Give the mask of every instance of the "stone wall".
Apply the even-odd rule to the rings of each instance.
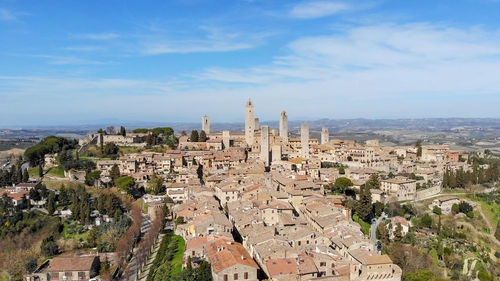
[[[438,185],[422,190],[416,192],[416,194],[415,199],[418,200],[427,198],[440,193],[441,191],[441,186],[439,185]]]

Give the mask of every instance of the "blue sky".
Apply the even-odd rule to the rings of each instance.
[[[86,124],[110,120],[170,122],[179,121],[200,121],[203,114],[211,116],[212,122],[243,121],[245,100],[254,99],[257,116],[264,120],[277,120],[282,109],[288,110],[289,119],[351,118],[500,117],[500,1],[488,0],[326,1],[216,0],[120,1],[28,1],[0,0],[0,127],[47,125]]]

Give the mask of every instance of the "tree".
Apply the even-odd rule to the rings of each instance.
[[[212,277],[211,266],[207,261],[202,261],[199,266],[199,267],[195,269],[194,276],[195,280],[198,281],[212,281]]]
[[[360,198],[358,207],[357,212],[361,219],[367,222],[369,221],[372,213],[372,202],[370,189],[365,186],[361,188]]]
[[[179,216],[178,218],[177,216],[175,223],[178,224],[183,224],[185,223],[184,218],[183,216]]]
[[[342,166],[341,166],[338,168],[339,174],[345,174],[345,168]]]
[[[164,192],[164,187],[163,182],[164,184],[164,179],[161,177],[155,174],[154,174],[151,179],[148,183],[148,187],[151,192],[156,195],[160,194],[160,193]]]
[[[435,275],[432,271],[428,270],[420,270],[414,273],[408,272],[407,271],[404,275],[404,280],[407,281],[440,281],[444,280],[440,278]]]
[[[105,144],[103,151],[103,154],[108,155],[114,155],[118,154],[119,150],[119,148],[115,143],[111,142]]]
[[[43,169],[41,163],[38,167],[38,174],[41,179],[43,176]]]
[[[126,135],[126,131],[125,127],[121,126],[120,129],[120,136],[121,134],[124,138]]]
[[[335,180],[334,186],[342,190],[344,190],[351,186],[353,186],[353,184],[351,180],[345,177],[340,177]]]
[[[115,180],[115,184],[119,189],[124,191],[129,192],[131,188],[133,188],[135,185],[135,181],[133,177],[127,176],[122,176],[124,177],[120,177]]]
[[[56,197],[54,192],[50,192],[47,199],[47,204],[46,208],[48,212],[49,215],[52,215],[56,209]]]
[[[25,182],[28,182],[29,180],[29,174],[27,169],[24,169],[22,178],[24,179],[21,181]]]
[[[382,242],[384,245],[388,245],[390,241],[390,237],[389,232],[386,225],[382,223],[377,227],[377,238],[382,241]]]
[[[120,170],[117,164],[114,164],[111,169],[109,175],[110,173],[110,176],[115,185],[116,185],[116,184],[115,180],[120,177]]]
[[[37,258],[33,256],[29,256],[25,262],[25,268],[28,273],[31,273],[37,269]]]
[[[200,133],[199,137],[199,141],[201,142],[205,142],[207,141],[207,137],[205,132],[203,129]]]
[[[433,210],[433,214],[434,213],[437,215],[441,215],[442,213],[441,207],[440,209],[438,206],[434,206]]]
[[[495,233],[495,237],[498,238],[496,239],[500,241],[500,220],[497,224],[496,232]]]
[[[423,215],[420,220],[420,226],[429,228],[433,226],[432,225],[433,221],[431,216],[427,213]]]
[[[417,157],[421,157],[422,155],[422,143],[419,139],[416,143],[417,153]]]
[[[377,174],[372,174],[374,175],[371,175],[365,184],[365,188],[372,189],[379,189],[380,187],[380,182],[379,178]]]
[[[49,236],[42,241],[41,247],[41,251],[42,255],[47,256],[53,256],[58,254],[59,250],[58,246],[54,240],[54,238],[53,236]]]
[[[402,227],[401,223],[398,222],[396,225],[396,227],[394,231],[394,241],[397,242],[401,242],[403,238],[402,231]]]
[[[199,135],[197,130],[193,130],[191,133],[190,140],[192,142],[198,142],[199,140]]]
[[[473,207],[468,203],[464,201],[465,202],[461,202],[458,204],[459,210],[459,211],[465,214],[467,214],[473,211]]]
[[[378,201],[373,204],[373,212],[377,218],[378,217],[382,214],[382,213],[384,209],[385,205],[381,202]]]
[[[455,214],[459,213],[460,211],[459,205],[457,204],[453,204],[452,207],[452,212]]]

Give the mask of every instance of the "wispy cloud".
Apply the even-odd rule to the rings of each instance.
[[[435,94],[451,98],[457,95],[473,96],[499,94],[500,80],[496,77],[500,70],[500,31],[490,31],[479,28],[462,29],[427,23],[417,23],[401,25],[388,23],[370,26],[351,27],[341,33],[335,32],[331,35],[316,36],[299,38],[288,45],[289,54],[277,57],[272,64],[240,69],[207,69],[196,77],[216,81],[242,83],[253,83],[260,91],[279,96],[295,94],[300,101],[300,92],[309,93],[307,98],[322,100],[331,106],[330,99],[347,95],[352,99],[370,99],[374,97],[385,99],[402,99],[413,96]]]
[[[39,58],[47,59],[47,63],[49,64],[58,65],[100,65],[110,63],[96,60],[86,59],[78,57],[72,56],[67,56],[47,55],[24,55]]]
[[[82,52],[91,52],[101,50],[103,49],[103,47],[97,46],[70,46],[62,48],[64,50]]]
[[[293,18],[308,19],[319,18],[332,15],[352,9],[351,4],[346,3],[342,2],[326,1],[312,1],[308,2],[305,2],[298,4],[291,9],[290,14]]]
[[[203,34],[195,38],[191,37],[181,39],[177,38],[173,39],[168,39],[170,34],[157,34],[147,39],[143,40],[142,45],[141,53],[149,55],[153,55],[171,53],[194,53],[217,52],[222,52],[233,51],[252,48],[262,43],[268,37],[273,35],[272,33],[262,32],[251,33],[239,32],[235,32],[225,28],[210,26],[201,26],[196,29]]]
[[[0,8],[0,21],[13,21],[17,20],[17,16],[9,10],[4,8]]]
[[[74,35],[74,37],[80,39],[99,40],[108,40],[115,39],[121,36],[115,33],[89,33],[87,34],[80,34]]]

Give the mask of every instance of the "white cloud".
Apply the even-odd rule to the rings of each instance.
[[[17,17],[10,11],[6,9],[2,8],[0,8],[0,21],[13,21],[17,20]]]
[[[276,58],[271,64],[241,69],[217,69],[209,68],[196,78],[227,82],[250,83],[255,85],[250,91],[247,85],[238,92],[254,96],[261,96],[263,100],[269,99],[269,104],[286,102],[298,109],[302,105],[308,105],[300,112],[304,115],[317,116],[320,111],[328,118],[329,111],[334,109],[345,114],[349,112],[349,106],[357,105],[357,116],[367,116],[398,117],[384,115],[394,111],[385,111],[380,108],[397,106],[403,111],[396,111],[401,115],[425,116],[453,115],[457,116],[466,108],[468,103],[475,104],[482,99],[500,94],[500,80],[497,76],[500,71],[500,32],[477,28],[461,29],[426,23],[418,23],[401,25],[389,23],[371,26],[350,27],[342,33],[335,32],[330,35],[299,38],[288,45],[288,54]],[[490,105],[484,112],[493,112]]]
[[[306,19],[318,18],[328,16],[342,12],[352,9],[352,6],[349,4],[341,2],[323,1],[314,1],[308,2],[301,3],[293,7],[290,12],[290,16],[297,18]]]
[[[203,33],[195,39],[190,37],[182,39],[181,36],[177,36],[176,39],[168,39],[170,34],[157,34],[145,39],[141,39],[142,43],[142,47],[141,52],[148,55],[153,55],[169,53],[194,53],[217,52],[222,52],[233,51],[252,48],[261,43],[266,38],[274,34],[271,33],[255,33],[249,34],[237,32],[233,32],[229,29],[210,26],[200,26],[198,29]]]
[[[80,39],[99,40],[108,40],[115,39],[121,36],[115,33],[90,33],[88,34],[80,34],[73,36]]]

